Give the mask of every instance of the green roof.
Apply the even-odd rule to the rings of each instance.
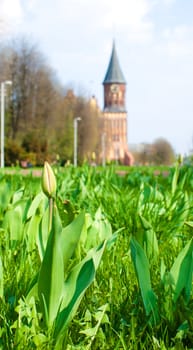
[[[115,44],[113,41],[113,45],[112,52],[110,60],[106,74],[104,79],[103,84],[114,83],[126,84],[126,81],[121,70],[117,54],[115,46]]]

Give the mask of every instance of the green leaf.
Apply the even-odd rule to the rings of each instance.
[[[24,187],[21,188],[14,192],[12,199],[12,204],[14,204],[19,201],[23,198],[24,191]]]
[[[40,333],[38,335],[37,333],[34,337],[33,335],[33,341],[37,348],[39,347],[39,349],[42,345],[43,344],[47,342],[48,342],[48,340],[46,336],[44,334]]]
[[[173,175],[172,182],[172,186],[171,190],[173,196],[176,190],[179,176],[179,166],[177,163],[175,170],[174,174]]]
[[[40,222],[41,220],[41,216],[39,215],[34,214],[27,223],[25,227],[25,234],[27,241],[27,249],[28,251],[32,251],[34,248],[37,240],[39,229]]]
[[[73,221],[75,217],[75,213],[76,211],[73,204],[68,200],[62,200],[61,198],[57,198],[57,205],[60,215],[63,227],[67,226],[68,225]]]
[[[3,275],[3,268],[1,256],[0,257],[0,298],[3,298],[4,294],[4,290]]]
[[[86,252],[87,251],[93,247],[97,246],[104,241],[110,239],[112,236],[112,228],[110,223],[107,219],[102,212],[100,207],[99,207],[95,214],[94,220],[92,220],[90,215],[89,217],[87,214],[86,220],[86,224],[84,228],[83,237],[81,237],[81,241],[84,242],[84,248],[86,248]]]
[[[69,260],[72,256],[80,239],[81,234],[84,223],[85,218],[85,214],[84,213],[80,213],[69,225],[63,228],[61,235],[61,248],[63,256],[63,261],[64,271],[66,270]]]
[[[64,331],[66,327],[71,320],[76,311],[85,292],[95,278],[96,271],[98,267],[104,251],[105,246],[105,242],[97,249],[91,249],[88,253],[84,260],[73,268],[64,284],[63,297],[62,303],[60,309],[56,322],[55,331],[55,337],[59,338]]]
[[[188,226],[193,228],[193,221],[187,221],[184,223]]]
[[[4,179],[0,179],[0,209],[2,213],[7,207],[10,202],[12,194],[10,183],[9,181],[9,183],[3,178]]]
[[[27,215],[27,219],[28,219],[33,216],[34,216],[37,210],[41,203],[44,203],[45,207],[48,202],[48,200],[46,196],[45,196],[43,192],[41,192],[37,194],[34,198],[28,210]]]
[[[117,237],[120,235],[118,234],[124,230],[124,227],[121,228],[115,231],[112,235],[107,241],[106,246],[107,250],[110,250],[111,248],[114,244],[117,239]]]
[[[181,293],[184,292],[184,298],[187,303],[190,299],[192,286],[193,263],[193,239],[191,239],[186,245],[182,251],[180,252],[173,265],[170,271],[171,274],[173,279],[174,284],[174,288],[173,301],[176,302]]]
[[[81,299],[81,295],[88,287],[91,283],[94,278],[95,273],[95,269],[93,261],[91,257],[88,261],[85,261],[78,266],[77,265],[70,274],[69,278],[67,280],[64,285],[64,293],[63,302],[61,306],[61,310],[58,315],[56,322],[55,333],[56,338],[61,332],[65,328],[72,318],[79,304]]]
[[[106,313],[108,306],[108,304],[104,304],[106,305],[102,305],[93,316],[97,322],[97,324],[92,328],[88,328],[84,330],[81,330],[80,333],[84,334],[87,336],[92,338],[92,340],[90,344],[89,343],[90,347],[93,341],[96,336],[96,335],[99,330],[101,324],[106,324],[104,323],[110,324],[109,319]]]
[[[26,301],[29,302],[30,302],[31,298],[33,298],[37,299],[38,297],[38,278],[39,274],[37,273],[34,277],[29,285],[29,287],[26,294]]]
[[[88,346],[89,350],[90,349],[95,338],[100,328],[101,324],[108,323],[109,323],[109,320],[107,314],[106,316],[107,307],[108,309],[108,304],[105,304],[100,307],[94,315],[95,321],[96,319],[97,323],[95,327],[91,328],[81,331],[79,332],[85,334],[86,336],[91,338],[90,342]]]
[[[88,337],[95,337],[96,334],[98,329],[98,325],[97,325],[92,328],[88,328],[84,330],[81,330],[80,333],[84,334]]]
[[[134,265],[140,288],[143,302],[147,316],[150,316],[150,323],[153,325],[157,324],[158,320],[159,320],[158,313],[157,298],[153,291],[151,286],[150,273],[148,260],[146,255],[140,244],[133,238],[131,238],[130,244],[131,250],[131,254],[132,260]]]
[[[165,272],[166,274],[166,268],[163,258],[161,260],[160,273],[162,282],[164,282]]]
[[[97,311],[94,315],[95,320],[100,322],[101,323],[109,323],[109,321],[108,317],[106,313],[107,310],[109,305],[107,304],[109,303],[105,304],[100,307],[99,308]]]
[[[41,261],[42,261],[44,256],[47,243],[49,234],[49,221],[50,215],[49,208],[48,206],[43,215],[40,223],[39,228],[38,234],[36,240],[36,244],[37,244],[40,257]]]
[[[8,231],[9,235],[11,241],[21,241],[23,237],[23,228],[22,217],[22,213],[19,207],[16,207],[18,208],[8,210],[5,215],[4,218],[3,224],[3,228]]]
[[[157,238],[155,233],[153,229],[151,224],[141,215],[139,215],[140,220],[143,228],[145,232],[144,231],[143,240],[143,245],[144,249],[146,252],[149,262],[151,263],[153,260],[158,258],[159,251]]]
[[[40,301],[41,308],[44,316],[44,319],[48,327],[52,326],[58,312],[61,301],[62,295],[64,274],[63,261],[63,256],[61,246],[61,235],[62,229],[60,219],[56,207],[54,207],[52,226],[50,234],[48,240],[39,275],[38,282],[38,293]]]

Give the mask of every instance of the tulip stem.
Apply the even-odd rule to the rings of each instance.
[[[50,197],[49,200],[49,226],[48,228],[49,232],[50,232],[52,228],[52,224],[53,210],[54,201],[52,197]]]

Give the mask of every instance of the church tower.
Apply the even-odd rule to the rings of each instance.
[[[126,81],[122,72],[120,66],[114,42],[113,43],[112,52],[106,74],[103,82],[104,92],[104,107],[102,115],[102,123],[103,135],[105,142],[105,146],[103,150],[105,153],[105,157],[107,161],[114,161],[119,162],[123,164],[131,165],[133,161],[132,155],[128,152],[127,133],[127,113],[125,103],[126,85]]]

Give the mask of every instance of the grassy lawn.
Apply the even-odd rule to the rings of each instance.
[[[52,349],[83,350],[146,349],[158,350],[193,349],[193,304],[192,293],[193,245],[192,235],[193,225],[193,173],[191,167],[178,167],[174,168],[160,167],[76,167],[63,168],[53,167],[54,171],[48,166],[43,168],[21,169],[6,168],[0,171],[0,233],[1,237],[0,256],[0,349]]]

